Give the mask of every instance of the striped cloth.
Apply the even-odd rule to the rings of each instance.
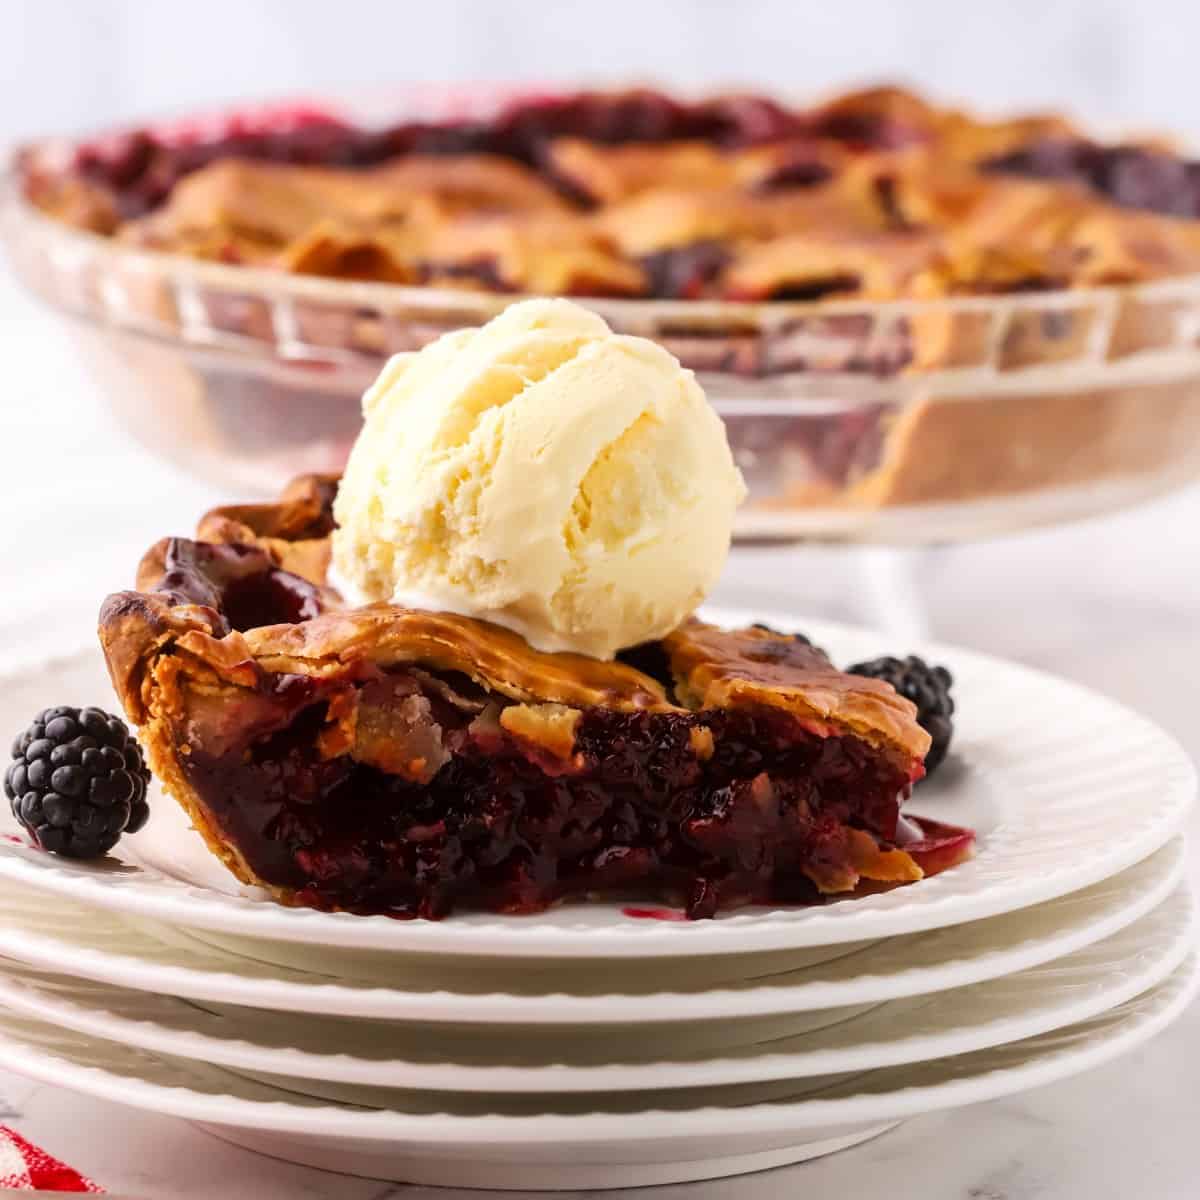
[[[30,1143],[10,1127],[0,1125],[0,1188],[23,1190],[38,1190],[52,1192],[103,1193],[104,1189],[76,1171]]]

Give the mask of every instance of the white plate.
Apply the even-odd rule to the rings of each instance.
[[[767,1037],[735,1048],[663,1044],[659,1031],[637,1027],[608,1030],[601,1036],[530,1029],[435,1030],[238,1009],[209,1010],[170,996],[128,991],[12,965],[0,971],[0,1003],[17,1013],[120,1044],[226,1067],[252,1077],[268,1076],[290,1089],[369,1107],[387,1107],[397,1100],[390,1088],[507,1093],[588,1093],[706,1087],[863,1071],[963,1054],[1081,1022],[1117,1006],[1163,981],[1179,966],[1196,941],[1193,906],[1185,886],[1161,906],[1113,936],[1069,956],[1002,979],[881,1005],[821,1011],[816,1029],[811,1014],[767,1032]]]
[[[1191,1000],[1200,978],[1193,955],[1167,981],[1115,1009],[1069,1028],[959,1057],[859,1074],[711,1090],[699,1108],[691,1090],[575,1097],[498,1097],[412,1092],[406,1107],[373,1111],[331,1104],[266,1086],[216,1067],[124,1047],[6,1013],[0,1015],[0,1061],[17,1073],[137,1108],[197,1121],[219,1135],[273,1155],[351,1173],[423,1183],[499,1188],[627,1186],[728,1174],[790,1162],[858,1141],[905,1117],[1010,1095],[1078,1073],[1129,1051],[1169,1024]]]
[[[825,949],[717,959],[717,965],[735,964],[745,975],[710,974],[703,963],[689,959],[592,965],[571,960],[534,969],[532,964],[486,970],[437,957],[393,960],[388,983],[339,977],[340,961],[311,956],[324,973],[302,971],[227,954],[167,928],[150,935],[119,917],[0,881],[0,954],[41,968],[118,986],[213,1003],[368,1019],[459,1023],[565,1025],[723,1021],[730,1013],[761,1017],[920,995],[1000,977],[1071,953],[1113,934],[1163,901],[1183,874],[1183,841],[1177,839],[1143,862],[1093,887],[1021,912],[901,938]]]
[[[103,864],[72,863],[11,842],[0,843],[0,877],[99,907],[232,935],[374,951],[488,956],[607,958],[737,953],[805,947],[895,936],[1011,912],[1088,886],[1145,858],[1179,830],[1195,796],[1195,771],[1183,749],[1152,723],[1101,695],[1031,669],[963,650],[931,645],[913,648],[950,667],[956,676],[956,755],[929,785],[922,785],[912,810],[975,826],[981,835],[975,859],[916,885],[807,908],[742,910],[705,922],[632,920],[618,903],[570,904],[530,918],[465,913],[437,923],[287,908],[240,890],[212,856],[189,849],[170,821],[158,817],[113,860]],[[0,681],[4,722],[17,728],[47,696],[64,703],[77,697],[52,692],[55,673],[80,680],[89,669],[78,660],[27,668]],[[712,611],[712,618],[733,625],[759,618],[781,627],[802,627],[843,663],[890,649],[883,636],[782,614]],[[92,700],[102,696],[99,667],[93,667]]]

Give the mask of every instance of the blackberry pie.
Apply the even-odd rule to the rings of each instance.
[[[909,884],[970,854],[971,836],[939,837],[900,813],[931,743],[912,704],[882,680],[843,673],[806,640],[758,627],[726,631],[691,618],[665,637],[606,662],[576,654],[539,652],[513,631],[472,618],[381,604],[348,609],[327,581],[335,479],[298,479],[277,504],[220,509],[202,520],[197,540],[167,539],[152,548],[140,565],[137,590],[111,595],[102,608],[100,634],[113,682],[166,790],[181,803],[215,855],[244,883],[261,885],[284,904],[437,919],[460,907],[529,914],[565,898],[614,895],[676,902],[694,919],[746,904],[808,903],[868,885]]]

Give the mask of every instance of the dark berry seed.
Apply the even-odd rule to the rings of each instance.
[[[11,800],[20,796],[28,789],[27,774],[27,769],[24,763],[16,760],[9,768],[5,777],[5,794]]]
[[[106,824],[107,811],[88,804],[82,804],[75,808],[71,824],[74,831],[84,836],[89,836],[103,829]]]
[[[54,742],[44,737],[40,737],[31,741],[25,751],[24,756],[28,762],[49,757],[55,746]]]
[[[109,749],[105,747],[104,749],[90,748],[83,751],[80,760],[80,766],[89,773],[97,773],[106,769],[106,760],[105,756]]]
[[[46,759],[40,758],[28,763],[26,770],[28,787],[35,789],[48,788],[51,774],[51,766]]]
[[[58,742],[66,741],[78,735],[79,729],[77,722],[68,716],[63,715],[55,717],[46,723],[45,730],[45,736]]]
[[[74,747],[72,742],[55,746],[50,755],[50,763],[54,768],[79,762],[80,758]]]
[[[83,794],[89,784],[89,776],[80,765],[68,765],[60,767],[53,771],[50,782],[54,790],[65,796],[78,796]]]
[[[38,843],[44,850],[55,853],[65,853],[69,845],[69,834],[67,830],[54,828],[49,826],[42,826],[35,831],[35,836]]]
[[[97,805],[106,806],[115,802],[120,797],[120,785],[116,783],[110,775],[103,775],[91,778],[87,798],[89,802]]]
[[[75,815],[76,807],[70,798],[55,792],[49,792],[42,798],[41,807],[45,821],[54,827],[63,828],[70,826]]]
[[[137,743],[131,743],[125,747],[123,754],[124,766],[132,772],[144,772],[145,768],[140,749]]]
[[[127,755],[111,746],[106,746],[97,752],[100,756],[103,764],[102,768],[98,767],[97,770],[112,771],[136,768],[130,768],[127,759]]]
[[[114,847],[119,839],[119,835],[96,834],[86,840],[76,839],[61,852],[64,856],[77,859],[91,859],[101,857]]]
[[[118,835],[127,829],[131,814],[131,808],[128,802],[117,802],[107,813],[105,828],[107,833]]]
[[[126,832],[132,834],[139,832],[145,826],[149,819],[150,813],[149,807],[144,800],[136,802],[132,805],[130,816],[126,826]]]
[[[41,795],[35,791],[28,791],[21,799],[19,807],[19,819],[31,827],[43,823],[42,800]]]
[[[96,708],[85,708],[80,712],[79,722],[84,731],[99,742],[107,741],[112,732],[107,714]]]

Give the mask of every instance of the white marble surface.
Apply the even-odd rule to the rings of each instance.
[[[1200,1194],[1194,1142],[1200,1106],[1190,1067],[1200,1056],[1200,1009],[1194,1008],[1177,1026],[1128,1060],[1022,1097],[910,1122],[867,1146],[815,1163],[731,1181],[656,1189],[655,1200],[732,1196],[763,1200],[809,1195],[871,1200],[1105,1200],[1110,1197],[1180,1200]],[[922,553],[919,584],[936,636],[1041,665],[1099,688],[1143,710],[1200,754],[1196,679],[1200,673],[1200,490],[1114,518],[969,548]],[[89,635],[98,596],[128,580],[141,549],[169,529],[181,533],[216,495],[156,464],[113,428],[70,355],[69,344],[48,318],[19,300],[0,276],[0,564],[0,650],[40,647]],[[0,1117],[115,1191],[161,1200],[216,1196],[229,1200],[448,1196],[452,1193],[345,1179],[252,1156],[169,1119],[134,1113],[0,1071]],[[735,556],[721,596],[838,617],[853,608],[861,577],[846,554],[830,548],[781,557],[762,552]]]

